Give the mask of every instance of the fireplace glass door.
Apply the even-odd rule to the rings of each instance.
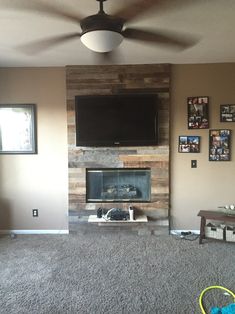
[[[89,202],[150,202],[151,188],[150,182],[151,178],[151,173],[149,168],[104,168],[100,169],[95,168],[91,169],[86,169],[86,201]]]

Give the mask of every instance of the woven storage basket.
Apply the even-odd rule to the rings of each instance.
[[[219,226],[215,226],[209,223],[206,227],[205,225],[205,236],[209,238],[213,238],[223,240],[224,238],[224,228],[223,228]]]
[[[235,242],[235,226],[233,227],[227,226],[225,231],[226,241],[233,242]]]

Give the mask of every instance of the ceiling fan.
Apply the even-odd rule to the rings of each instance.
[[[35,53],[46,49],[50,47],[73,39],[80,38],[83,44],[89,49],[95,52],[106,54],[111,52],[120,45],[123,39],[137,40],[148,43],[168,45],[173,48],[185,49],[195,44],[195,38],[167,32],[159,32],[135,28],[126,27],[126,23],[135,18],[139,15],[150,9],[154,6],[159,5],[160,0],[141,0],[133,2],[111,15],[105,14],[103,3],[107,0],[95,0],[99,2],[99,10],[96,14],[88,16],[84,18],[75,14],[68,13],[62,10],[45,3],[37,3],[31,0],[30,2],[24,4],[24,2],[20,1],[19,8],[29,10],[35,10],[39,11],[75,22],[80,24],[81,32],[70,33],[32,42],[20,47]]]

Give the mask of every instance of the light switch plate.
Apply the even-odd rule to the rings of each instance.
[[[32,213],[33,217],[38,217],[38,209],[32,209]]]

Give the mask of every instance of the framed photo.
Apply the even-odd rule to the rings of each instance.
[[[220,105],[220,122],[235,122],[235,104],[227,104],[225,105]]]
[[[22,104],[4,105],[0,104],[0,154],[37,154],[36,137],[36,121],[35,104]]]
[[[230,161],[231,159],[231,130],[227,129],[215,129],[213,130],[209,130],[209,161]]]
[[[188,129],[205,129],[209,128],[209,114],[208,109],[209,101],[209,97],[205,96],[200,96],[196,97],[189,97],[187,98],[188,110]]]
[[[178,152],[183,153],[199,153],[200,151],[200,136],[179,136],[179,141]]]

